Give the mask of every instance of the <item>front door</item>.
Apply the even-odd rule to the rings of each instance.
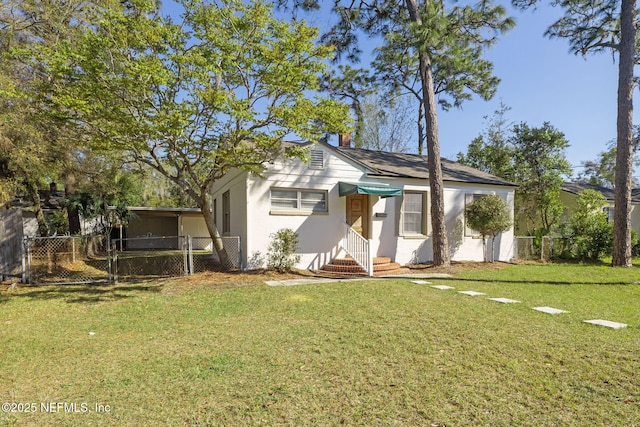
[[[347,222],[351,227],[365,238],[369,240],[369,196],[366,194],[354,194],[346,197],[346,218]]]

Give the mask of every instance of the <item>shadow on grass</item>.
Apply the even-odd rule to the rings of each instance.
[[[92,303],[109,302],[126,299],[133,298],[140,292],[145,292],[158,293],[162,291],[162,285],[154,284],[134,283],[136,284],[128,284],[110,285],[104,284],[68,285],[37,286],[25,287],[20,287],[12,291],[4,292],[0,294],[0,303],[5,303],[12,298],[24,298],[36,300],[47,300],[60,299],[64,300],[68,303]]]
[[[636,283],[630,280],[624,281],[613,281],[609,282],[595,281],[585,281],[573,280],[571,281],[553,280],[520,279],[501,279],[495,278],[491,279],[477,278],[460,278],[452,277],[450,278],[438,278],[432,280],[457,282],[492,283],[519,284],[529,284],[536,285],[541,284],[565,286],[572,285],[601,285],[605,286],[612,285],[637,285],[640,283]]]
[[[525,284],[537,285],[541,284],[565,286],[572,285],[640,285],[640,259],[634,259],[634,265],[629,268],[618,268],[611,267],[611,261],[572,261],[560,260],[552,262],[492,263],[470,263],[472,268],[465,268],[453,272],[453,276],[448,278],[438,278],[439,281],[473,282],[484,283]],[[592,270],[592,268],[605,267],[608,269]],[[461,265],[466,264],[453,262],[452,266]],[[481,277],[473,277],[475,271]],[[424,272],[429,273],[430,268],[426,268]],[[514,267],[509,270],[503,269],[506,267]],[[459,277],[463,274],[468,277]]]

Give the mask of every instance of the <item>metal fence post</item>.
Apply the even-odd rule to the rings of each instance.
[[[194,274],[193,253],[193,245],[192,236],[188,235],[190,236],[187,236],[188,244],[188,250],[189,270],[189,274]]]
[[[113,248],[113,249],[111,253],[112,265],[111,264],[113,279],[113,283],[116,284],[118,283],[119,279],[118,275],[119,271],[119,257],[118,253],[119,253],[115,244],[114,243]]]
[[[31,246],[31,242],[30,240],[27,246],[27,261],[28,267],[27,265],[28,271],[28,284],[32,286],[32,261]]]
[[[188,276],[189,275],[188,264],[188,246],[187,239],[183,236],[179,236],[181,237],[177,237],[181,240],[182,244],[183,260],[183,270],[184,276]]]
[[[112,268],[112,258],[111,241],[109,236],[105,236],[107,241],[106,240],[107,252],[107,267],[108,279],[108,283],[111,284],[113,283]]]
[[[27,239],[25,237],[22,242],[21,248],[22,264],[22,283],[27,283],[26,274],[27,276],[26,269],[27,265],[26,264],[26,252],[25,247],[27,243]]]

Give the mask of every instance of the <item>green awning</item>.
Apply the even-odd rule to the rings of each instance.
[[[367,194],[376,195],[383,197],[401,196],[403,191],[399,188],[393,187],[386,185],[370,183],[357,183],[339,182],[339,196],[345,196],[355,194]]]

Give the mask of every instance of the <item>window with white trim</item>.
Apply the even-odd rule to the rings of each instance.
[[[417,191],[405,191],[403,195],[401,211],[401,218],[400,231],[403,236],[425,236],[428,234],[427,211],[427,192]]]
[[[603,207],[603,211],[606,213],[607,217],[607,222],[609,223],[613,223],[614,219],[614,214],[615,212],[613,207]]]
[[[327,191],[323,190],[306,190],[286,189],[272,188],[270,196],[271,202],[271,211],[294,212],[306,212],[311,213],[328,212],[327,197]]]

